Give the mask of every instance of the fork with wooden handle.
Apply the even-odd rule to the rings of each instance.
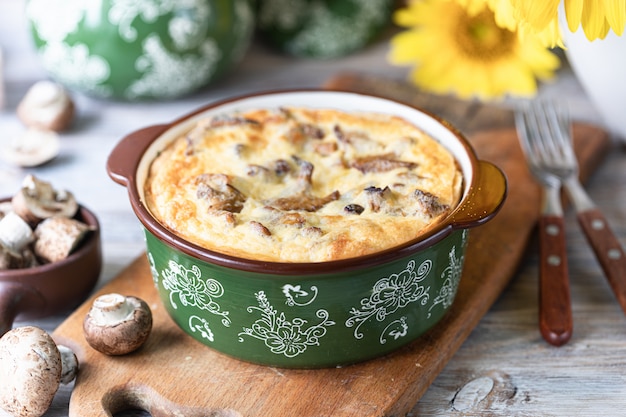
[[[545,146],[545,152],[552,154],[551,167],[550,171],[562,181],[568,196],[576,210],[579,223],[602,268],[613,291],[624,313],[626,314],[626,254],[622,245],[613,232],[605,217],[584,190],[578,179],[578,164],[573,149],[571,138],[571,125],[568,116],[564,110],[559,110],[553,105],[538,103],[528,109],[527,113],[533,112],[539,130],[546,141]]]
[[[539,327],[542,337],[549,343],[555,346],[560,346],[566,343],[571,337],[573,329],[568,269],[563,212],[561,204],[561,179],[547,167],[553,161],[545,146],[545,133],[540,130],[538,120],[534,112],[529,107],[515,113],[517,128],[521,146],[524,152],[530,171],[543,186],[543,196],[538,228],[539,236],[540,261],[539,278]]]

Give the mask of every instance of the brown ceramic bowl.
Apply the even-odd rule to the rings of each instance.
[[[502,172],[491,163],[479,160],[465,138],[446,122],[421,110],[395,101],[373,96],[339,91],[301,90],[257,94],[213,103],[170,123],[152,126],[131,133],[118,144],[108,159],[107,170],[115,181],[127,187],[131,205],[146,230],[147,253],[155,284],[165,308],[175,322],[192,337],[216,350],[247,361],[280,367],[307,368],[343,365],[384,355],[410,342],[436,324],[451,306],[460,280],[469,229],[487,222],[497,213],[506,196],[506,180]],[[174,234],[155,219],[144,203],[144,182],[152,160],[170,142],[191,128],[198,119],[253,108],[274,108],[284,106],[331,107],[346,111],[370,111],[388,113],[407,118],[438,140],[454,154],[463,172],[464,180],[463,194],[459,205],[431,231],[400,246],[365,256],[335,261],[312,263],[267,262],[222,254],[202,248]]]
[[[0,271],[0,335],[11,328],[15,320],[29,320],[41,318],[68,311],[80,304],[90,293],[98,280],[102,266],[102,258],[100,228],[99,222],[94,213],[81,205],[75,218],[95,228],[83,241],[78,249],[61,261],[45,264],[29,268],[5,270]],[[9,201],[9,197],[0,201]]]

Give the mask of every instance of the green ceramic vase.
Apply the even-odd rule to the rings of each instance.
[[[268,43],[289,54],[302,57],[329,58],[342,56],[356,51],[367,45],[374,39],[389,25],[394,1],[390,0],[258,0],[257,24],[259,32]]]
[[[235,65],[243,56],[249,45],[254,25],[254,10],[250,0],[109,0],[93,1],[71,0],[27,0],[26,13],[33,39],[43,66],[53,78],[71,89],[98,97],[130,100],[171,98],[190,93],[210,83]]]

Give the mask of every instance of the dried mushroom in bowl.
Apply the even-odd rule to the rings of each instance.
[[[66,190],[54,188],[51,183],[41,180],[32,175],[28,175],[23,181],[22,186],[9,202],[3,203],[0,218],[0,270],[27,268],[58,261],[66,258],[77,248],[93,227],[75,218],[79,208],[78,204],[73,194]]]

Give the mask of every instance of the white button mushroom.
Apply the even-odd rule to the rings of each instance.
[[[26,246],[34,241],[34,234],[29,224],[14,212],[8,212],[0,221],[0,244],[2,244],[11,250],[17,252],[21,252]]]
[[[42,329],[32,326],[26,326],[13,329],[4,334],[0,339],[0,397],[0,408],[17,417],[38,417],[43,415],[48,409],[61,383],[66,384],[74,379],[78,370],[78,362],[73,352],[66,347],[57,346],[50,335]]]
[[[57,83],[45,80],[33,84],[19,104],[16,110],[17,115],[24,124],[29,127],[35,127],[40,129],[56,131],[61,131],[67,128],[70,124],[74,116],[75,108],[73,101],[64,87]]]
[[[34,234],[28,224],[22,218],[11,210],[0,217],[0,270],[12,269],[26,267],[29,263],[25,256],[32,254],[28,246],[34,241]]]
[[[147,340],[152,328],[152,314],[148,305],[142,299],[132,296],[125,296],[115,293],[98,296],[94,301],[90,310],[86,316],[83,325],[85,339],[95,350],[108,355],[123,355],[137,350]]]

